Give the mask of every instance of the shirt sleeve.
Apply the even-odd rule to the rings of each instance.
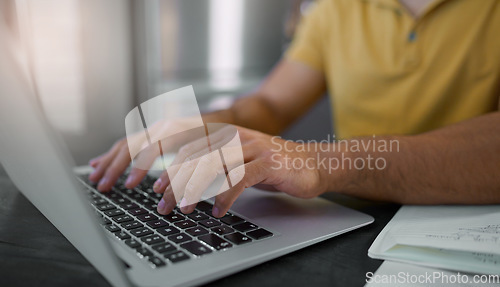
[[[320,0],[313,4],[313,5],[302,19],[296,31],[292,42],[285,54],[286,59],[303,63],[312,68],[321,72],[324,72],[325,60],[324,52],[325,48],[325,38],[326,34],[325,27],[326,13],[328,13],[327,5],[329,0]]]

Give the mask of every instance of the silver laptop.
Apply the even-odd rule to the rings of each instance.
[[[118,183],[111,193],[103,195],[84,179],[90,170],[87,166],[75,168],[67,149],[57,134],[49,125],[43,114],[29,83],[9,46],[1,44],[0,49],[0,161],[17,187],[60,231],[113,286],[184,286],[201,284],[239,271],[371,223],[372,217],[319,198],[307,200],[293,198],[281,193],[271,193],[249,188],[238,198],[227,216],[221,219],[211,217],[211,200],[200,203],[193,214],[187,215],[175,211],[167,216],[161,216],[154,211],[158,198],[150,191],[153,178],[148,178],[136,189],[128,190]]]

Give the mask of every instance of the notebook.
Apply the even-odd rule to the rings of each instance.
[[[403,206],[377,237],[368,251],[368,255],[373,258],[396,261],[451,270],[484,274],[500,274],[500,206]]]

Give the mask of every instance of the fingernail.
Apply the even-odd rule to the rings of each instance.
[[[104,178],[99,181],[98,188],[99,190],[103,188],[104,186],[108,184],[109,181],[107,177]]]
[[[186,199],[184,198],[183,197],[179,205],[181,210],[181,212],[185,213],[187,211],[187,207],[188,203]]]
[[[92,184],[96,184],[96,182],[94,182],[91,178],[93,177],[93,173],[91,173],[88,177],[88,181]]]
[[[157,211],[161,213],[162,212],[164,211],[166,203],[165,205],[165,202],[163,198],[162,198],[158,204],[157,209]]]
[[[125,183],[125,186],[128,186],[126,187],[130,186],[135,179],[135,176],[133,175],[129,175]]]
[[[158,192],[159,187],[160,189],[161,183],[161,178],[160,178],[154,183],[153,188],[153,190],[156,192]]]
[[[188,203],[186,199],[187,198],[182,198],[181,202],[180,203],[180,207],[184,207],[188,205]]]
[[[213,216],[218,217],[219,217],[219,209],[215,206],[214,205],[212,212]]]

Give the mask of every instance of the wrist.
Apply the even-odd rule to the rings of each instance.
[[[329,143],[324,145],[323,143],[317,155],[317,164],[320,181],[323,192],[331,191],[344,193],[357,183],[360,171],[352,168],[348,163],[353,161],[353,156],[348,149],[346,149],[337,143]]]
[[[234,121],[233,112],[231,108],[226,109],[212,112],[205,114],[202,115],[202,118],[205,123],[220,123],[235,124]]]

